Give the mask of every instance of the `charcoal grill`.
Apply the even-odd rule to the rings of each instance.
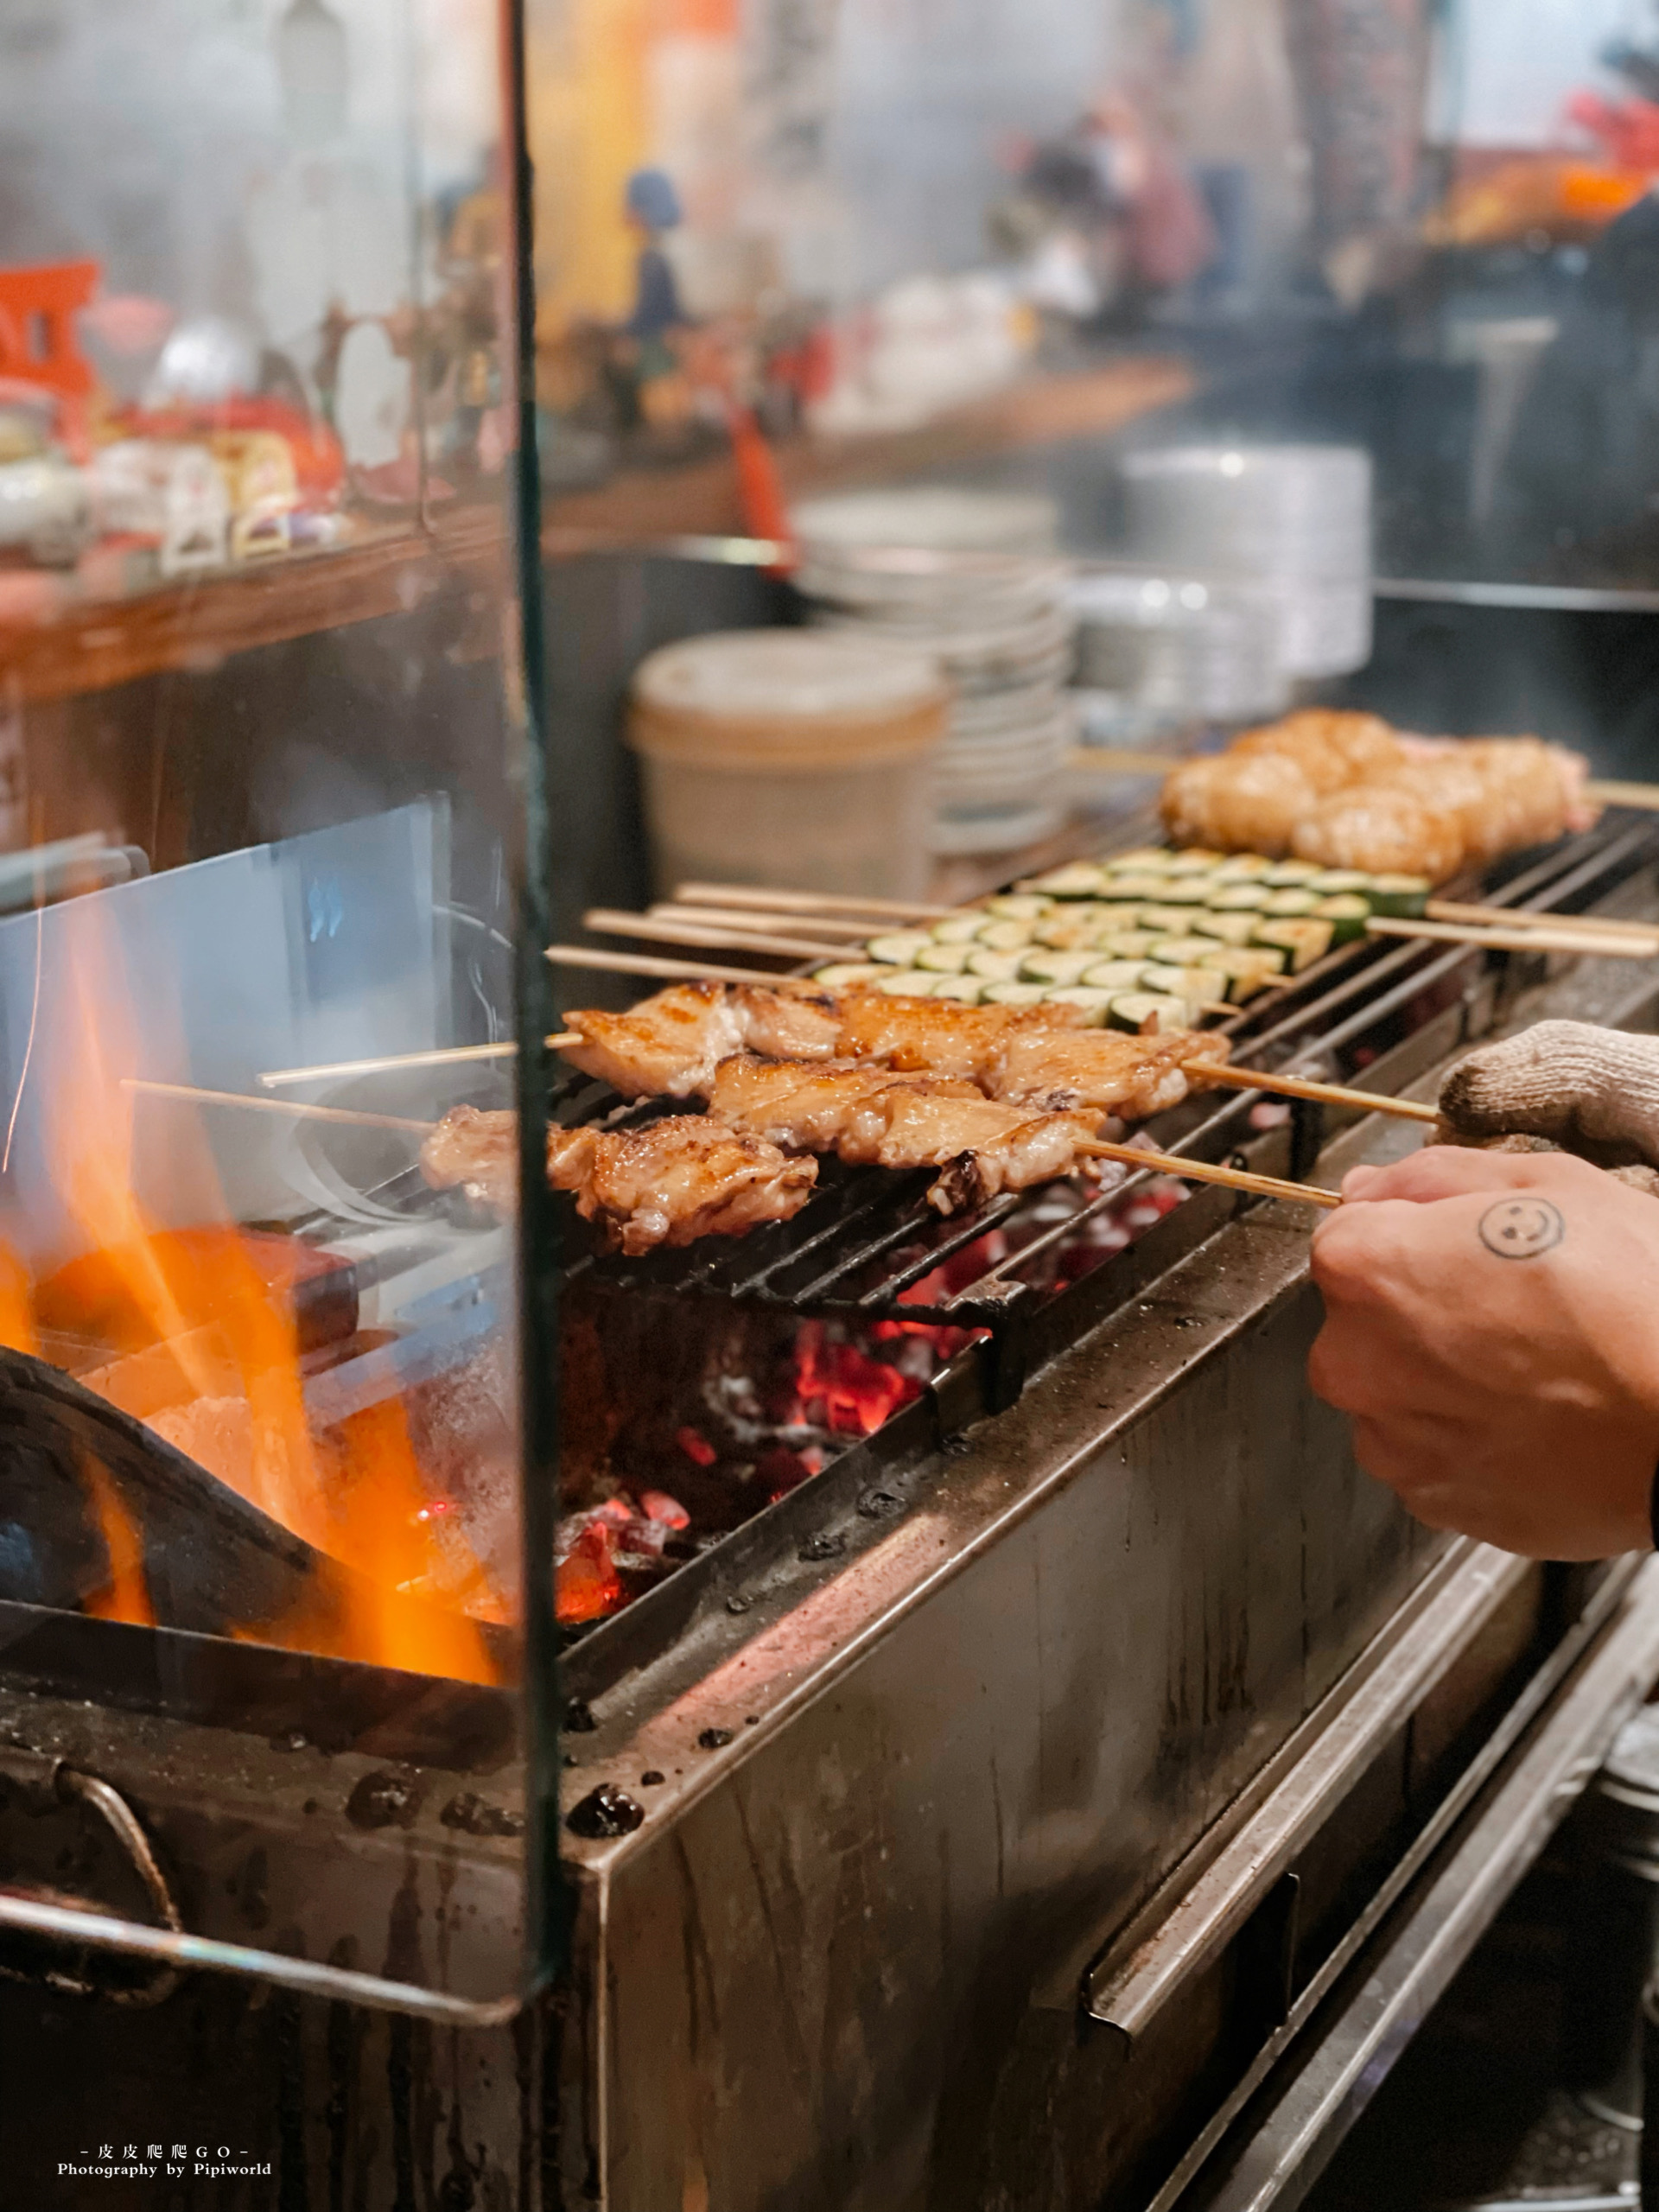
[[[488,2144],[512,2205],[795,2207],[1227,2203],[1282,2134],[1334,2143],[1354,2099],[1295,2105],[1298,2053],[1352,2051],[1356,2080],[1379,2063],[1344,2008],[1393,1937],[1452,1880],[1493,1803],[1528,1773],[1578,1771],[1659,1667],[1647,1586],[1627,1561],[1596,1572],[1539,1569],[1421,1532],[1351,1466],[1342,1424],[1306,1396],[1301,1367],[1317,1319],[1300,1212],[1203,1187],[1096,1266],[1061,1267],[1137,1179],[1066,1204],[1031,1192],[945,1222],[925,1205],[925,1178],[832,1172],[803,1214],[743,1242],[623,1263],[570,1236],[566,1311],[602,1311],[634,1345],[696,1344],[720,1315],[777,1326],[902,1321],[970,1332],[910,1404],[571,1643],[563,1802],[574,1969],[558,1999],[512,2027],[492,2005],[519,1939],[515,1842],[526,1808],[509,1693],[21,1605],[0,1612],[10,1680],[0,1702],[0,1837],[41,1897],[69,1853],[77,1899],[163,1922],[121,1833],[85,1796],[94,1783],[137,1815],[186,1936],[284,1949],[287,2008],[227,2026],[251,2067],[280,2027],[299,2069],[284,2171],[434,2156],[453,2135]],[[1499,1023],[1564,1010],[1642,1027],[1659,998],[1638,963],[1548,961],[1408,944],[1343,950],[1233,1021],[1238,1057],[1405,1090]],[[1166,1150],[1325,1178],[1399,1131],[1306,1107],[1261,1131],[1249,1093],[1192,1100],[1153,1132]],[[1492,896],[1535,908],[1655,912],[1650,831],[1617,821],[1514,870]],[[424,1308],[410,1337],[319,1376],[334,1405],[462,1360],[498,1321],[488,1254],[474,1274]],[[99,1926],[79,1920],[80,1953],[7,1950],[13,1970],[60,1978],[162,1999],[145,2033],[164,2039],[221,2002],[96,1958]],[[459,2020],[447,2069],[438,2044],[343,2041],[336,2022],[353,1972],[409,1979],[409,2011]],[[448,1198],[317,1132],[318,1170],[372,1195],[410,1251]],[[557,1101],[563,1118],[649,1114],[574,1080]],[[1502,1891],[1491,1877],[1455,1937],[1465,1947]],[[192,1962],[159,1923],[153,1969]],[[377,1078],[340,1098],[408,1107]],[[351,1940],[365,1923],[386,1929],[383,1959]],[[1516,1876],[1525,1853],[1512,1841],[1486,1860]],[[914,1297],[950,1262],[951,1288]]]

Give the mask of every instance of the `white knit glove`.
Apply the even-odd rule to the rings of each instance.
[[[1554,1020],[1473,1052],[1449,1071],[1440,1091],[1441,1141],[1478,1144],[1504,1135],[1538,1137],[1606,1167],[1640,1165],[1659,1166],[1659,1037],[1635,1035],[1577,1022]]]

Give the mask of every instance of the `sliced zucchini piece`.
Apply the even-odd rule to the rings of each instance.
[[[1255,911],[1237,912],[1219,912],[1212,910],[1193,916],[1191,926],[1195,934],[1236,947],[1249,944],[1260,918]]]
[[[1333,930],[1333,944],[1343,944],[1364,936],[1371,912],[1369,899],[1359,894],[1351,893],[1323,897],[1313,910],[1313,918],[1330,922]]]
[[[1253,977],[1258,982],[1277,982],[1289,965],[1289,954],[1279,944],[1244,944],[1241,947],[1217,948],[1203,964],[1233,981]],[[1231,991],[1232,998],[1239,998],[1240,991]]]
[[[1042,925],[1039,918],[1021,920],[1006,919],[991,922],[981,931],[977,942],[980,948],[1000,952],[1015,950],[1034,941],[1036,933]]]
[[[1201,908],[1209,906],[1217,895],[1212,880],[1208,875],[1188,874],[1185,876],[1172,876],[1160,895],[1160,902],[1167,906],[1188,908]]]
[[[1020,892],[1065,899],[1096,898],[1102,895],[1106,873],[1102,865],[1093,862],[1073,862],[1020,886]]]
[[[875,937],[868,941],[865,949],[870,960],[886,965],[906,967],[911,965],[916,955],[933,942],[925,931],[902,931]]]
[[[1308,918],[1268,920],[1259,926],[1254,942],[1259,945],[1281,948],[1289,954],[1291,973],[1299,974],[1321,958],[1330,948],[1334,932],[1330,922]]]
[[[1099,896],[1115,905],[1149,899],[1157,900],[1167,897],[1173,879],[1164,875],[1137,872],[1105,879]]]
[[[977,910],[969,912],[948,916],[933,924],[929,933],[933,942],[940,944],[962,944],[976,942],[988,924],[984,914]]]
[[[1148,953],[1150,960],[1166,965],[1181,967],[1213,965],[1221,950],[1216,940],[1204,937],[1193,935],[1161,938],[1154,942]]]
[[[1418,918],[1424,913],[1433,887],[1427,878],[1405,874],[1381,874],[1372,877],[1366,893],[1375,913],[1392,918]]]
[[[1187,1007],[1180,999],[1160,994],[1141,992],[1115,996],[1109,1009],[1109,1026],[1141,1034],[1154,1034],[1188,1027]]]
[[[1176,965],[1151,961],[1141,965],[1137,980],[1141,989],[1179,997],[1195,1014],[1225,999],[1228,979],[1217,969],[1208,965]]]
[[[1186,931],[1195,925],[1198,915],[1192,910],[1160,903],[1142,905],[1139,911],[1137,926],[1141,929],[1166,933],[1173,933]]]
[[[1011,982],[987,983],[982,995],[982,1003],[1023,1007],[1031,1007],[1043,1002],[1047,997],[1050,987],[1039,983]]]
[[[812,980],[832,990],[844,989],[870,983],[893,972],[890,969],[874,963],[837,963],[815,971]]]
[[[930,997],[946,977],[911,969],[887,969],[871,986],[879,994],[897,997]]]
[[[1262,909],[1275,894],[1259,881],[1229,884],[1212,891],[1208,903],[1211,911],[1220,913],[1249,913]]]
[[[1103,957],[1116,959],[1144,959],[1149,957],[1160,931],[1134,929],[1113,929],[1096,940],[1096,949]]]
[[[1100,956],[1094,948],[1074,950],[1033,950],[1023,956],[1019,978],[1054,987],[1077,984],[1085,970],[1097,963]]]
[[[999,950],[976,947],[970,950],[965,974],[977,977],[987,982],[1004,982],[1017,980],[1020,975],[1025,955],[1023,950]]]
[[[964,970],[970,954],[976,948],[971,944],[943,944],[931,942],[916,954],[913,965],[930,972],[953,975],[960,974]]]
[[[1349,869],[1326,869],[1308,880],[1306,887],[1322,898],[1368,893],[1373,879],[1363,871]]]
[[[1111,991],[1073,985],[1053,987],[1044,993],[1044,1003],[1075,1007],[1084,1011],[1084,1027],[1101,1027],[1106,1025],[1116,995]]]
[[[1271,893],[1259,911],[1265,919],[1300,919],[1310,916],[1319,902],[1317,895],[1306,888],[1292,887]]]
[[[975,1004],[979,1003],[987,987],[985,979],[966,973],[941,978],[929,996],[934,999]]]
[[[1323,871],[1315,864],[1285,859],[1275,863],[1262,872],[1260,880],[1270,889],[1281,889],[1303,887]]]
[[[1014,893],[998,896],[987,901],[983,911],[1000,920],[1013,921],[1034,921],[1042,918],[1049,910],[1050,901],[1043,896],[1034,893]]]
[[[1128,959],[1107,959],[1086,969],[1079,979],[1080,986],[1114,993],[1132,991],[1141,984],[1146,962]]]
[[[1102,864],[1109,873],[1134,872],[1166,873],[1179,856],[1167,848],[1139,848],[1107,855]]]

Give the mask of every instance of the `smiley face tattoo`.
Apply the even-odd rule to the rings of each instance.
[[[1561,1243],[1566,1233],[1565,1219],[1556,1206],[1548,1201],[1534,1196],[1504,1199],[1488,1209],[1479,1220],[1478,1231],[1482,1243],[1493,1255],[1508,1260],[1527,1260],[1538,1257]]]

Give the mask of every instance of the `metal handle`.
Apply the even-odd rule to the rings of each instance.
[[[117,1838],[142,1882],[161,1927],[176,1936],[183,1933],[183,1921],[140,1821],[121,1794],[100,1777],[60,1764],[50,1770],[50,1788],[60,1802],[84,1805],[99,1816]],[[164,1965],[140,1986],[131,1989],[103,1988],[79,1977],[54,1971],[41,1976],[50,1986],[78,1995],[103,1994],[114,2002],[143,2008],[159,2004],[173,1993],[180,1979],[177,1969]],[[73,1894],[59,1897],[66,1910],[100,1916],[104,1909],[97,1899]],[[0,1976],[27,1981],[34,1978],[0,1964]]]
[[[1334,1693],[1338,1709],[1306,1753],[1141,1944],[1125,1960],[1109,1955],[1086,1975],[1083,1997],[1089,2017],[1122,2038],[1127,2053],[1174,1993],[1215,1958],[1263,1903],[1315,1830],[1389,1735],[1402,1726],[1487,1622],[1534,1570],[1529,1563],[1483,1545],[1477,1548],[1350,1694]]]

